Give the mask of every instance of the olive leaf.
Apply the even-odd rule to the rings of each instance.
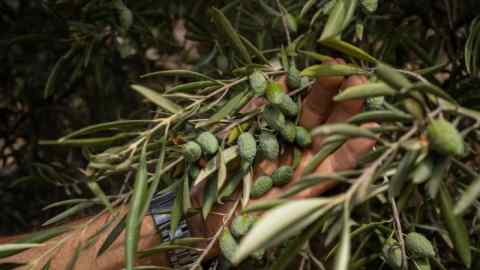
[[[321,45],[334,49],[352,57],[360,59],[369,62],[376,63],[377,61],[375,58],[363,50],[349,43],[336,38],[330,38],[323,40],[319,41]]]
[[[247,88],[232,98],[205,122],[202,122],[196,125],[197,128],[202,127],[208,126],[215,123],[220,121],[231,114],[235,113],[249,101],[253,95],[251,91]]]
[[[140,226],[143,219],[144,218],[140,216],[144,207],[145,202],[145,197],[147,193],[147,175],[146,152],[147,144],[145,143],[142,148],[141,157],[137,171],[136,177],[133,190],[133,194],[130,202],[128,214],[126,222],[125,247],[125,266],[127,270],[134,270],[135,259],[138,246],[138,242]]]
[[[351,65],[337,64],[322,64],[318,65],[314,65],[304,69],[301,73],[302,76],[314,77],[325,76],[345,76],[357,74],[364,74],[367,72],[360,68]]]
[[[247,49],[242,42],[240,36],[236,32],[230,22],[225,16],[222,11],[216,8],[211,8],[210,13],[212,18],[219,31],[224,35],[234,48],[235,48],[246,63],[251,63],[252,61]]]
[[[167,111],[172,113],[176,113],[181,112],[182,108],[173,102],[163,96],[157,92],[149,88],[139,85],[130,85],[133,89],[141,94],[149,100],[163,109]]]
[[[368,129],[351,124],[339,123],[337,124],[326,124],[316,128],[311,131],[311,136],[322,135],[326,136],[331,135],[341,135],[349,137],[363,137],[373,139],[378,139],[377,135]]]
[[[334,269],[337,270],[348,270],[349,268],[350,255],[351,243],[350,220],[350,212],[348,200],[344,205],[342,221],[343,221],[343,226],[341,238],[340,243],[340,247],[337,253],[335,260]]]
[[[480,177],[477,177],[465,190],[460,198],[457,202],[454,208],[454,214],[456,215],[460,215],[471,205],[475,202],[480,195]]]
[[[361,99],[373,97],[386,96],[394,96],[397,92],[385,83],[366,83],[368,84],[363,84],[349,87],[344,90],[335,96],[334,99],[336,101],[344,101],[354,99]]]
[[[280,233],[293,225],[298,224],[298,222],[317,210],[322,206],[331,201],[327,199],[304,199],[306,200],[292,201],[265,213],[246,236],[242,240],[235,254],[233,263],[237,264],[240,262],[257,249],[267,248],[272,245],[274,238],[277,242]]]
[[[462,218],[454,214],[453,209],[452,200],[450,195],[445,185],[441,184],[439,192],[439,197],[438,201],[440,206],[441,213],[450,237],[454,245],[456,251],[462,260],[464,264],[467,268],[470,268],[472,257],[470,249],[470,240],[466,226]]]
[[[203,181],[213,173],[217,171],[219,167],[218,164],[217,157],[213,158],[207,163],[206,167],[201,170],[199,174],[195,180],[193,185],[195,186],[199,184]],[[235,145],[223,150],[223,155],[225,164],[228,163],[237,157],[238,157],[238,146]]]

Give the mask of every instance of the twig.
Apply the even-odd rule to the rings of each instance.
[[[237,199],[234,204],[223,223],[214,236],[213,236],[208,245],[203,251],[202,253],[189,269],[190,270],[194,270],[199,269],[201,263],[208,253],[211,250],[223,231],[228,222],[233,216],[240,201],[240,199]]]
[[[400,269],[406,269],[407,263],[407,258],[406,254],[405,243],[403,237],[402,229],[400,219],[399,213],[394,199],[393,196],[390,196],[390,200],[392,205],[394,220],[395,225],[397,234],[397,238],[400,244],[402,261]]]

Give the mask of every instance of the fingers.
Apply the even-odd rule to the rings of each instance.
[[[342,76],[326,76],[324,77],[318,78],[311,88],[302,105],[302,109],[300,117],[300,125],[308,129],[313,128],[323,123],[327,119],[332,107],[332,98],[337,94],[338,90],[344,79]],[[341,59],[337,59],[324,62],[326,64],[344,64],[345,62]]]
[[[364,100],[348,100],[350,101],[338,102],[333,103],[331,112],[327,119],[327,123],[331,123],[344,122],[356,114],[360,113],[363,109]],[[366,83],[369,80],[364,76],[354,75],[349,77],[341,84],[341,89],[345,89],[349,87]],[[320,148],[323,140],[322,136],[316,136],[312,138],[312,149],[317,152]]]
[[[330,123],[337,122],[343,122],[345,121],[354,115],[359,113],[363,110],[363,106],[364,100],[362,99],[357,99],[355,100],[351,100],[340,102],[335,102],[333,106],[332,112],[327,121]],[[341,89],[345,89],[350,87],[367,83],[368,79],[364,76],[360,75],[352,75],[342,83]]]
[[[333,156],[332,165],[332,171],[338,171],[350,169],[355,167],[359,158],[366,154],[372,149],[376,142],[375,140],[364,138],[355,138],[349,140],[337,150]],[[377,127],[379,125],[375,123],[367,123],[362,125],[362,127],[369,128]]]

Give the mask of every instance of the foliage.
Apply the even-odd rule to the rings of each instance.
[[[139,222],[155,192],[176,191],[176,198],[172,213],[172,231],[182,216],[192,212],[191,189],[205,184],[202,212],[206,217],[215,202],[237,187],[243,190],[243,197],[236,202],[245,211],[262,210],[267,211],[240,242],[233,255],[229,247],[228,260],[238,263],[257,252],[267,248],[265,258],[252,262],[274,269],[282,269],[295,264],[323,269],[372,269],[427,265],[443,269],[477,269],[479,261],[477,224],[479,188],[478,147],[480,114],[478,104],[480,34],[477,16],[480,6],[477,1],[387,1],[363,0],[299,1],[261,0],[216,2],[188,1],[176,4],[171,1],[99,1],[49,2],[38,4],[10,1],[1,8],[12,11],[1,17],[9,23],[11,32],[5,43],[11,52],[4,59],[12,69],[1,70],[15,90],[7,95],[6,107],[21,101],[27,115],[37,115],[42,106],[70,108],[74,102],[95,110],[103,102],[116,103],[115,98],[142,98],[149,102],[149,108],[133,107],[126,101],[106,107],[115,111],[117,121],[102,122],[116,118],[90,111],[94,125],[78,129],[83,123],[76,121],[61,130],[50,130],[53,134],[32,132],[33,142],[38,140],[49,157],[39,162],[35,159],[25,160],[33,173],[66,188],[71,186],[90,190],[95,196],[54,203],[65,208],[63,212],[46,222],[51,225],[93,206],[111,212],[114,218],[106,227],[116,227],[102,247],[103,252],[123,228],[127,230],[126,247],[127,269],[133,269]],[[241,162],[235,140],[243,132],[250,132],[257,137],[265,131],[278,134],[282,148],[292,144],[278,123],[295,125],[295,113],[285,118],[272,83],[282,75],[294,76],[297,67],[301,76],[287,96],[299,103],[315,79],[330,75],[364,74],[370,79],[368,84],[347,89],[334,98],[338,101],[367,98],[367,109],[346,123],[323,125],[312,130],[310,134],[327,136],[320,150],[310,162],[302,179],[280,199],[246,207],[252,185],[251,162]],[[351,137],[365,137],[377,140],[375,149],[362,158],[355,170],[329,175],[310,174],[312,169]],[[201,55],[188,66],[165,67],[159,71],[147,56],[149,49],[163,50],[170,55],[186,53],[185,48],[171,43],[179,20],[186,25],[188,39],[197,42],[189,49]],[[212,155],[204,155],[205,167],[184,160],[182,145],[197,138],[205,130],[222,139],[218,151]],[[15,29],[14,18],[26,10],[40,10],[36,13],[48,20],[40,35],[21,35],[32,30]],[[406,234],[419,231],[433,244],[435,257],[416,257],[405,242]],[[335,190],[318,198],[291,201],[288,197],[327,179],[339,182]],[[429,141],[447,141],[452,135],[462,151],[441,151],[429,145]],[[250,100],[264,93],[270,104],[245,112],[240,109]],[[443,118],[450,127],[444,131],[426,132],[428,125]],[[40,241],[26,241],[1,249],[10,252],[37,245]],[[325,65],[320,62],[340,56],[352,64]],[[128,216],[119,223],[121,215],[115,207],[128,202],[130,206]],[[51,48],[31,41],[51,37],[54,32],[56,41]],[[59,161],[69,153],[76,156],[71,167]],[[21,66],[14,61],[19,58],[40,60]],[[359,125],[374,121],[379,127],[368,129]],[[280,114],[267,114],[273,104]],[[223,237],[224,225],[212,240]],[[63,115],[54,114],[54,119],[62,123]],[[190,174],[192,169],[201,169],[195,177]],[[49,65],[49,75],[41,65]],[[96,234],[88,240],[98,241]]]

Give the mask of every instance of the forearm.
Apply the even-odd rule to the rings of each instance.
[[[93,245],[86,247],[88,238],[95,234],[104,225],[113,217],[109,214],[104,214],[91,223],[83,230],[79,228],[67,233],[63,234],[45,242],[43,246],[25,251],[17,255],[0,260],[0,262],[4,262],[27,263],[36,262],[34,269],[39,269],[53,256],[51,264],[51,269],[64,269],[73,257],[79,245],[85,247],[80,253],[76,265],[76,269],[97,269],[101,270],[120,269],[124,266],[124,247],[125,231],[120,235],[103,255],[97,257],[97,253],[104,241],[118,221],[116,221],[104,232],[97,239]],[[148,249],[160,243],[160,239],[150,216],[145,216],[142,225],[140,233],[138,249],[141,250]],[[143,259],[140,263],[146,265],[158,265],[167,266],[167,258],[163,253]],[[78,225],[86,223],[90,219],[83,219],[67,225],[74,227]],[[125,207],[117,210],[120,215],[126,212]],[[13,238],[8,238],[8,243],[16,240]],[[1,242],[5,242],[2,238]]]

